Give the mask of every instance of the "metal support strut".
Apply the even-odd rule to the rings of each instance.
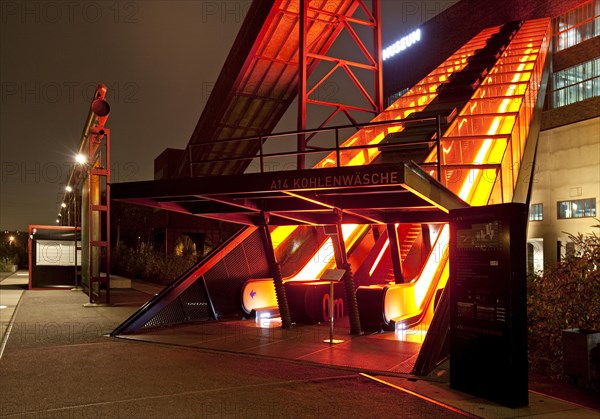
[[[282,322],[282,328],[292,328],[292,321],[286,294],[285,291],[280,265],[277,260],[273,249],[273,245],[268,225],[268,215],[264,213],[264,223],[261,228],[262,237],[266,255],[268,260],[269,267],[273,280],[275,291],[277,301]]]
[[[342,232],[341,224],[336,224],[336,234],[332,234],[331,236],[334,246],[334,254],[338,268],[346,271],[342,279],[344,285],[346,305],[348,308],[348,312],[350,323],[350,333],[353,335],[361,335],[361,327],[357,301],[355,291],[355,286],[351,266],[348,262],[348,259]]]

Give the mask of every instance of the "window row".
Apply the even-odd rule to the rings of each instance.
[[[600,0],[591,0],[564,14],[553,19],[552,25],[553,27],[553,40],[555,52],[574,46],[584,41],[600,35]]]
[[[557,219],[563,219],[591,217],[596,217],[596,198],[591,198],[589,199],[582,199],[557,202]],[[531,204],[529,211],[529,221],[543,221],[543,203],[537,203],[535,204]]]
[[[600,96],[600,57],[566,69],[554,73],[552,77],[552,108],[556,108],[568,105],[594,97]]]
[[[596,217],[596,201],[595,197],[590,199],[583,199],[567,201],[562,201],[557,203],[557,218],[560,219],[579,218],[588,217]]]

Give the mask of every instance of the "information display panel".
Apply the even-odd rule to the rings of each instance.
[[[525,204],[510,203],[483,207],[474,207],[450,211],[450,383],[453,388],[511,407],[528,405],[526,282],[526,238],[527,208]]]

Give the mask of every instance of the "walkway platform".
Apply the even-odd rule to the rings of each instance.
[[[111,295],[114,306],[86,308],[87,294],[65,290],[22,291],[17,309],[11,317],[2,314],[2,324],[10,329],[0,363],[0,417],[276,417],[475,417],[600,418],[599,401],[594,405],[593,394],[579,392],[578,403],[584,401],[588,407],[534,392],[530,392],[530,406],[522,409],[510,409],[449,389],[447,368],[443,366],[431,376],[421,380],[408,374],[419,346],[417,334],[411,342],[400,340],[392,333],[350,337],[343,319],[336,324],[334,337],[346,341],[334,346],[322,342],[329,337],[328,325],[300,326],[287,330],[279,328],[259,328],[253,320],[181,325],[116,339],[106,335],[152,296],[158,287],[147,286],[148,294],[135,290],[137,281],[132,281],[132,289],[114,290]],[[0,282],[0,301],[7,301],[7,292],[18,286],[10,283],[21,278],[12,276]]]
[[[121,339],[158,343],[195,348],[239,353],[243,354],[264,356],[314,364],[324,365],[374,373],[389,373],[408,374],[412,369],[421,344],[419,336],[410,337],[413,341],[403,341],[393,333],[353,336],[349,335],[348,318],[343,318],[336,322],[333,337],[344,341],[333,345],[324,342],[329,336],[329,324],[309,325],[301,325],[288,329],[277,327],[259,327],[254,320],[216,322],[182,325],[162,328],[138,334],[120,336]]]

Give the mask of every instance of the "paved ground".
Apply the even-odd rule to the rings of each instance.
[[[445,383],[425,380],[414,381],[398,374],[363,375],[354,369],[309,363],[269,356],[195,347],[109,338],[105,336],[150,297],[151,288],[144,293],[134,290],[116,290],[112,292],[113,307],[83,308],[87,298],[82,292],[62,291],[26,291],[22,295],[0,363],[0,417],[44,418],[49,417],[83,418],[114,417],[248,418],[331,417],[361,418],[414,417],[448,418],[469,416],[496,417],[600,417],[600,412],[540,396],[532,400],[532,405],[525,410],[511,410],[452,391]],[[0,282],[0,299],[10,289]],[[453,410],[444,406],[455,406]]]

